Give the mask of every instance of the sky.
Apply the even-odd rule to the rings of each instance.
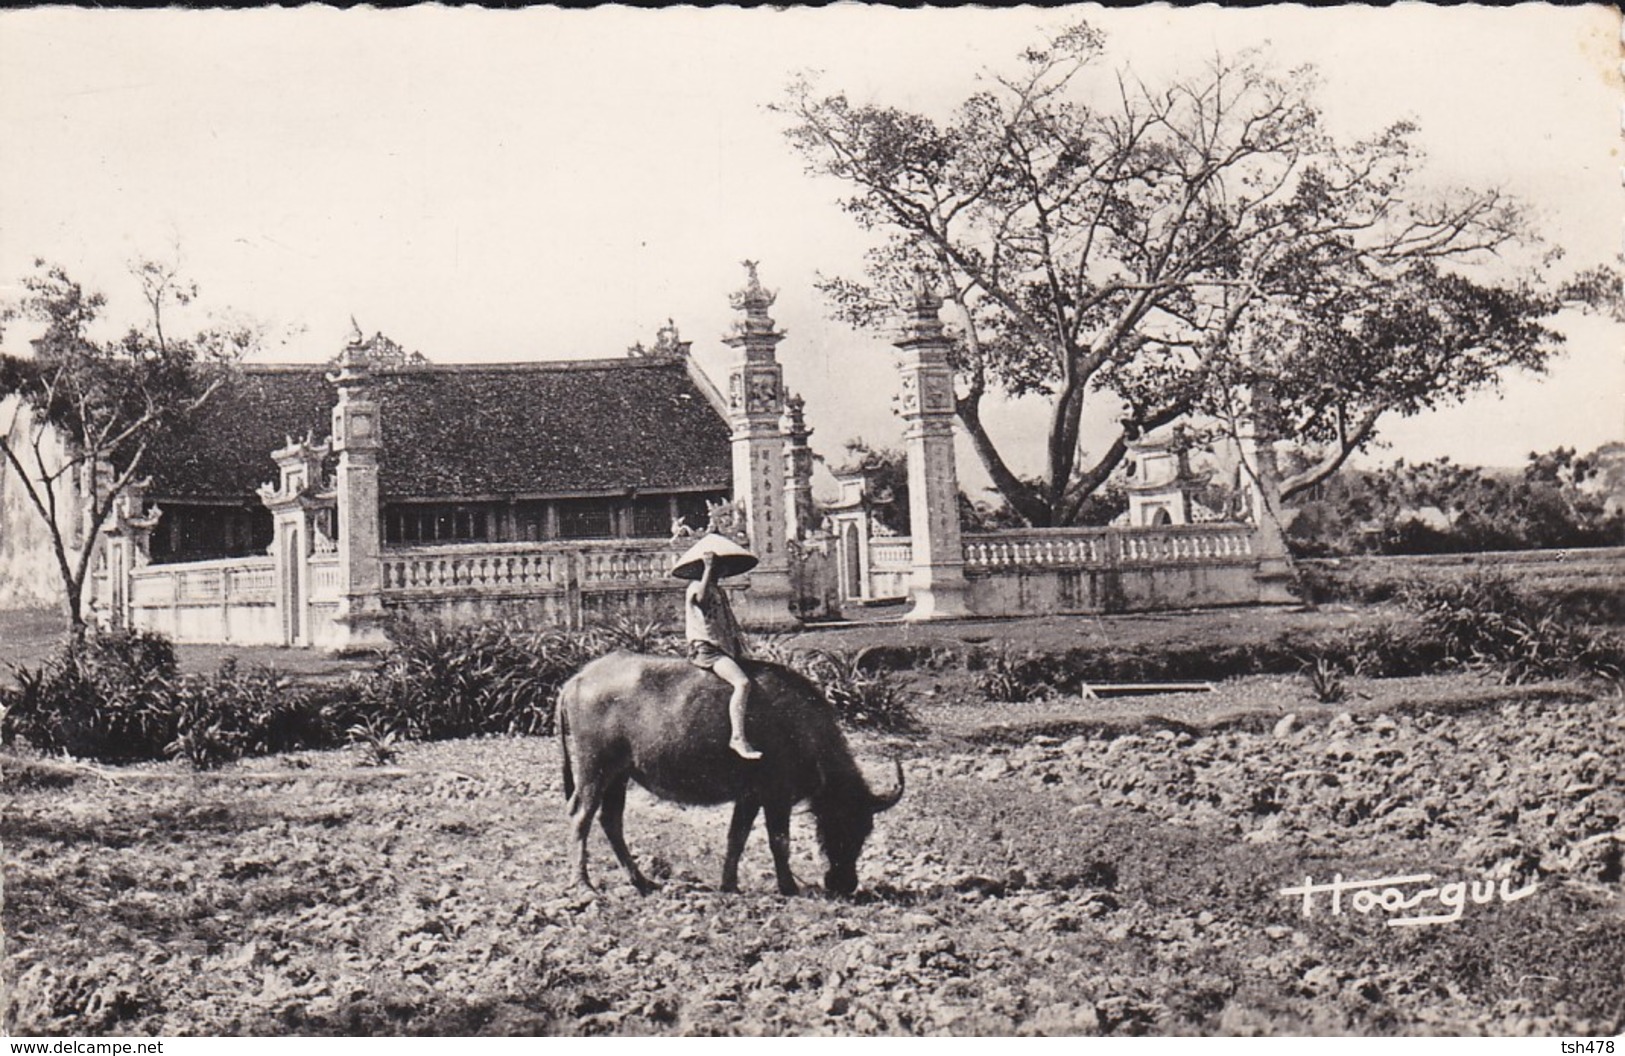
[[[109,295],[109,316],[128,324],[143,306],[125,265],[140,256],[175,260],[202,288],[202,304],[251,316],[274,336],[262,360],[313,361],[334,355],[357,322],[439,362],[615,357],[671,318],[715,379],[733,355],[720,341],[734,317],[727,296],[743,284],[742,259],[758,260],[786,338],[779,350],[789,387],[805,395],[816,451],[837,462],[848,437],[898,445],[893,354],[884,337],[834,323],[813,284],[818,276],[857,275],[866,237],[839,210],[840,186],[806,175],[770,105],[802,70],[853,98],[944,115],[977,85],[978,71],[1008,69],[1021,49],[1081,16],[1106,33],[1102,74],[1127,65],[1150,81],[1239,48],[1263,45],[1282,70],[1313,62],[1328,127],[1354,137],[1404,117],[1420,123],[1429,181],[1501,186],[1527,200],[1545,237],[1566,251],[1560,271],[1614,260],[1622,235],[1620,17],[1608,7],[983,9],[901,10],[849,6],[784,10],[669,9],[113,11],[46,9],[0,12],[0,299],[43,257]],[[1519,377],[1459,408],[1386,424],[1374,461],[1448,456],[1465,463],[1517,465],[1529,451],[1625,439],[1625,326],[1568,312],[1557,320],[1570,346],[1545,378]],[[994,407],[988,422],[1019,468],[1037,471],[1044,418],[1031,404]],[[972,491],[984,480],[961,444],[962,477]]]

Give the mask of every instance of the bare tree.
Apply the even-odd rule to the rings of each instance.
[[[147,303],[148,319],[112,342],[93,339],[92,330],[106,304],[103,294],[85,291],[63,268],[36,261],[36,272],[22,280],[23,299],[5,309],[3,321],[31,320],[45,324],[43,333],[32,341],[32,356],[0,356],[0,400],[13,397],[11,421],[0,435],[0,451],[30,503],[46,527],[61,580],[65,610],[76,635],[84,628],[84,592],[99,537],[121,495],[142,476],[146,455],[158,437],[184,424],[227,380],[233,365],[260,340],[256,328],[241,324],[214,327],[180,341],[169,334],[169,310],[191,303],[197,286],[180,278],[174,266],[143,260],[132,266]]]

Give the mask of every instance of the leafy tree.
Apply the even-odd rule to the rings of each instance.
[[[877,448],[860,438],[846,440],[844,447],[843,469],[861,468],[866,474],[865,498],[877,520],[887,528],[901,535],[909,535],[910,525],[909,490],[906,456],[903,452],[892,448]]]
[[[867,474],[866,498],[878,521],[899,535],[910,535],[909,485],[905,452],[889,447],[874,447],[860,437],[846,441],[844,466],[863,468]],[[1024,523],[995,490],[994,501],[974,501],[961,490],[959,497],[960,524],[965,531],[990,531],[1021,527]],[[1119,487],[1109,487],[1093,498],[1084,512],[1096,518],[1085,523],[1105,523],[1127,507],[1126,493]]]
[[[1430,260],[1411,261],[1394,275],[1380,253],[1366,259],[1354,258],[1336,270],[1342,274],[1331,291],[1261,308],[1254,319],[1268,315],[1246,335],[1220,397],[1246,405],[1240,416],[1262,447],[1286,437],[1322,447],[1323,456],[1295,473],[1279,475],[1273,489],[1281,501],[1290,500],[1336,472],[1351,455],[1368,447],[1386,415],[1408,416],[1461,401],[1473,392],[1494,388],[1509,369],[1541,370],[1563,340],[1542,321],[1559,310],[1560,300],[1524,281],[1498,286],[1471,280]],[[1520,238],[1508,219],[1497,236],[1505,242]]]
[[[883,326],[906,288],[923,281],[940,287],[956,318],[957,412],[994,484],[1020,516],[1033,526],[1075,523],[1087,498],[1105,483],[1136,435],[1196,413],[1263,440],[1292,436],[1329,445],[1330,457],[1287,487],[1296,491],[1324,479],[1370,439],[1385,414],[1412,414],[1493,382],[1507,366],[1539,366],[1557,342],[1537,321],[1558,305],[1526,283],[1498,287],[1468,280],[1453,267],[1532,241],[1515,204],[1491,190],[1424,198],[1412,189],[1414,127],[1401,121],[1363,141],[1338,143],[1322,130],[1310,70],[1278,77],[1252,52],[1155,87],[1132,76],[1091,77],[1102,38],[1082,24],[1025,53],[1018,75],[994,75],[946,121],[818,91],[803,78],[779,107],[793,122],[787,134],[812,173],[841,180],[852,192],[843,205],[860,226],[886,236],[869,254],[863,279],[835,278],[821,284],[840,316],[859,326]],[[1018,477],[982,421],[982,401],[990,391],[1049,400],[1045,473],[1035,482]],[[1098,402],[1118,417],[1116,438],[1094,459],[1079,456],[1083,415]],[[1281,490],[1273,463],[1265,489]]]
[[[1010,508],[1001,495],[994,489],[988,489],[993,500],[975,500],[961,490],[958,503],[960,524],[963,532],[986,532],[1020,528],[1026,525]]]
[[[1395,553],[1426,553],[1617,545],[1625,538],[1625,514],[1608,508],[1607,496],[1586,486],[1598,472],[1598,455],[1580,457],[1569,447],[1532,455],[1520,474],[1457,465],[1446,457],[1416,465],[1400,461],[1376,471],[1339,473],[1320,485],[1316,499],[1302,506],[1288,533],[1295,551],[1304,555],[1368,552]],[[1430,509],[1438,512],[1432,520],[1423,515]]]
[[[1562,285],[1559,294],[1565,302],[1576,307],[1603,313],[1616,322],[1625,322],[1625,277],[1611,266],[1598,266],[1582,270]],[[1625,262],[1624,257],[1617,262]]]
[[[0,313],[0,323],[27,320],[44,325],[28,356],[0,355],[0,400],[10,400],[11,414],[0,437],[0,450],[17,483],[45,525],[60,576],[66,613],[76,635],[84,629],[84,591],[99,537],[121,495],[141,477],[146,454],[162,435],[181,426],[226,381],[233,364],[259,341],[256,329],[240,324],[217,326],[180,340],[168,333],[169,310],[192,303],[198,288],[180,277],[173,266],[145,260],[132,266],[148,307],[145,323],[110,341],[92,336],[106,304],[103,294],[87,291],[61,267],[36,261],[36,271],[22,280],[23,297]]]

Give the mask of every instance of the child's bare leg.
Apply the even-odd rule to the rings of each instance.
[[[760,759],[762,753],[752,747],[746,737],[744,725],[746,704],[751,684],[749,678],[735,661],[724,656],[714,662],[713,671],[733,686],[729,707],[731,727],[730,746],[735,753],[746,759]]]

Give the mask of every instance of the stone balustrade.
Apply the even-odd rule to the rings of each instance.
[[[1012,530],[964,536],[965,565],[968,573],[1032,569],[1096,568],[1137,564],[1223,563],[1252,557],[1252,528],[1239,524],[1200,524],[1147,528],[1080,528]]]
[[[268,556],[172,564],[147,565],[129,573],[129,614],[134,627],[161,632],[181,642],[224,642],[242,644],[265,644],[275,641],[276,571],[274,560]]]
[[[130,574],[130,600],[132,605],[138,607],[159,606],[169,606],[177,600],[178,595],[176,575],[165,570],[164,566],[147,566]]]
[[[276,581],[276,570],[270,558],[253,559],[252,565],[245,562],[230,566],[223,572],[228,582],[227,592],[229,597],[238,598],[246,602],[273,604],[275,599]]]
[[[1250,559],[1253,555],[1254,532],[1251,526],[1236,524],[1197,524],[1152,528],[1125,529],[1115,533],[1119,563],[1146,563],[1153,564],[1222,562]]]
[[[913,547],[910,537],[881,537],[871,540],[869,557],[871,569],[878,571],[883,570],[901,570],[911,568],[913,561]]]
[[[1017,530],[964,535],[965,568],[968,572],[1031,568],[1092,567],[1106,564],[1111,528],[1083,529]]]
[[[140,607],[181,605],[185,606],[216,605],[223,603],[275,604],[275,566],[270,557],[259,557],[145,566],[130,573],[130,598],[132,605]]]
[[[313,555],[308,562],[310,581],[310,598],[313,603],[335,602],[340,598],[342,585],[340,578],[339,560],[336,554]]]
[[[530,594],[569,589],[574,586],[589,590],[599,587],[667,581],[674,589],[682,584],[669,576],[675,548],[663,539],[641,543],[605,542],[471,544],[429,547],[390,547],[382,552],[383,583],[386,593],[415,595],[469,592]]]
[[[384,548],[381,557],[385,605],[457,619],[515,616],[572,626],[615,612],[632,612],[644,617],[670,619],[681,610],[675,595],[684,590],[685,582],[670,576],[671,565],[680,548],[668,540],[614,541],[522,542]]]
[[[1251,603],[1258,600],[1254,530],[1246,524],[1220,523],[1139,528],[1087,528],[1002,531],[964,536],[965,572],[971,611],[981,616],[1006,616],[1045,612],[1122,612]]]
[[[574,552],[578,555],[581,583],[588,588],[601,584],[645,583],[653,581],[667,581],[675,586],[681,584],[671,576],[670,571],[676,552],[670,544],[659,542],[640,547],[614,546],[577,548]]]
[[[1089,528],[1005,531],[965,535],[962,544],[970,612],[980,616],[1018,615],[1038,611],[1069,612],[1131,611],[1256,601],[1254,532],[1248,525],[1203,524],[1146,528]],[[619,611],[668,620],[678,613],[683,582],[670,576],[670,566],[680,547],[666,540],[487,543],[383,548],[379,558],[384,606],[457,619],[520,617],[576,627]],[[272,557],[147,566],[129,573],[128,605],[133,626],[164,632],[179,641],[276,644],[285,640],[290,625],[305,628],[306,640],[318,645],[326,640],[343,597],[338,554],[310,554],[298,581],[282,582]],[[883,536],[869,540],[867,601],[909,597],[914,575],[915,539]],[[742,602],[750,596],[750,576],[729,584]],[[302,607],[288,613],[288,598]]]
[[[383,557],[383,584],[386,591],[430,593],[457,592],[469,589],[529,591],[551,588],[562,589],[567,581],[568,554],[543,550],[518,550],[513,546],[471,546],[385,550]]]

